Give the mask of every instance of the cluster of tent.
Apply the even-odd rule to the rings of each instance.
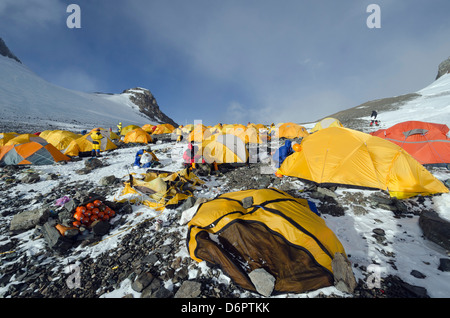
[[[343,245],[318,214],[314,204],[304,199],[295,198],[277,189],[246,190],[223,194],[198,206],[189,222],[186,242],[191,258],[199,262],[204,261],[220,266],[235,283],[248,290],[259,291],[250,277],[254,270],[263,269],[275,278],[273,294],[289,292],[299,293],[333,285],[334,276],[332,262],[338,252],[346,257]],[[279,169],[283,175],[295,177],[322,185],[345,185],[353,187],[385,190],[392,196],[400,198],[449,192],[448,188],[425,168],[423,164],[447,164],[450,152],[447,126],[427,123],[413,122],[404,123],[369,134],[346,128],[336,120],[327,119],[317,124],[301,141],[300,146],[292,155],[287,157]],[[226,135],[218,135],[214,140],[224,140]]]
[[[218,124],[214,126],[206,126],[202,124],[181,126],[173,132],[176,134],[185,136],[187,141],[196,143],[203,157],[208,164],[214,162],[219,164],[226,163],[244,163],[249,161],[249,149],[251,145],[260,145],[276,138],[283,139],[288,139],[303,138],[309,135],[306,128],[298,124],[290,122],[267,126],[262,124],[256,124],[250,123],[246,126],[239,124]]]
[[[371,134],[367,134],[340,126],[336,126],[317,130],[301,141],[300,150],[287,157],[278,170],[278,174],[295,177],[313,182],[320,185],[343,185],[360,188],[379,189],[389,192],[391,196],[399,198],[406,198],[418,195],[427,195],[449,192],[448,188],[425,168],[424,164],[434,165],[439,164],[448,165],[449,161],[450,140],[446,135],[450,129],[445,125],[420,122],[405,122],[384,130],[380,130]]]
[[[90,134],[97,128],[95,128],[83,135],[65,130],[47,130],[33,134],[18,134],[14,132],[4,133],[0,133],[0,165],[21,165],[25,164],[40,165],[52,164],[56,162],[67,161],[76,156],[90,155],[93,147],[93,141]],[[117,141],[121,140],[125,143],[142,143],[147,144],[153,141],[151,135],[159,134],[172,133],[175,128],[169,124],[162,124],[158,125],[145,125],[141,127],[134,125],[125,126],[120,136],[109,129],[99,128],[103,138],[101,144],[101,151],[105,151],[112,150],[117,148]]]

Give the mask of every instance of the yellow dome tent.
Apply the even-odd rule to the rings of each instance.
[[[280,190],[271,188],[267,189],[238,191],[221,195],[215,199],[202,204],[188,224],[187,246],[190,257],[199,262],[204,261],[220,266],[237,284],[246,289],[256,291],[247,274],[256,269],[263,268],[276,277],[274,292],[288,292],[299,293],[333,285],[334,279],[331,263],[336,253],[341,253],[346,257],[344,248],[336,236],[327,226],[324,220],[311,209],[312,204],[305,199],[295,198]],[[251,198],[250,206],[245,206],[242,201],[247,198]]]
[[[137,128],[127,133],[124,138],[124,143],[145,143],[143,144],[151,143],[153,140],[150,134],[148,133],[144,130],[140,128]]]
[[[199,143],[208,138],[211,136],[211,132],[206,126],[202,125],[196,125],[194,129],[192,130],[187,139],[190,142],[197,142]]]
[[[324,119],[323,119],[317,123],[316,124],[310,131],[310,133],[316,132],[316,131],[327,128],[332,127],[343,127],[343,126],[339,120],[334,118],[329,117]]]
[[[122,128],[121,133],[119,133],[123,136],[124,136],[129,132],[137,128],[142,128],[136,125],[129,125],[127,126]]]
[[[145,131],[150,134],[152,134],[154,129],[152,128],[156,126],[157,125],[150,124],[146,124],[141,127],[144,131]]]
[[[53,132],[53,130],[45,130],[41,132],[40,131],[39,137],[46,139],[46,138],[49,134]]]
[[[63,152],[64,152],[72,141],[77,139],[81,137],[81,135],[69,131],[61,130],[55,130],[53,131],[49,131],[51,132],[45,134],[43,138],[49,143],[53,145],[54,147]],[[42,133],[40,136],[41,137]]]
[[[21,134],[11,139],[5,143],[5,146],[15,145],[22,144],[30,142],[36,142],[40,144],[46,144],[48,143],[45,139],[34,134]]]
[[[248,128],[245,126],[238,124],[236,125],[231,126],[233,127],[227,127],[223,129],[224,134],[230,134],[234,135],[238,137],[244,142],[247,144],[250,143],[259,144],[262,142],[259,136],[259,131],[256,129],[252,127],[253,128]]]
[[[189,124],[182,127],[182,133],[184,134],[188,134],[194,130],[194,126],[193,124]]]
[[[298,124],[290,122],[286,123],[284,123],[278,127],[278,138],[285,138],[290,139],[299,138],[299,137],[303,138],[309,135],[309,134],[305,127],[302,126]]]
[[[317,132],[303,139],[300,145],[302,149],[287,157],[278,171],[283,175],[290,176],[312,181],[318,184],[325,184],[344,185],[385,190],[389,192],[392,197],[405,198],[420,194],[425,195],[449,192],[448,188],[428,171],[402,148],[386,140],[351,129],[336,127],[331,127]]]
[[[167,124],[161,124],[156,126],[156,128],[153,132],[154,135],[163,134],[168,134],[172,133],[175,129],[175,128],[173,125],[169,124],[165,123]]]
[[[72,156],[80,156],[91,153],[93,146],[93,141],[91,137],[91,134],[94,129],[85,135],[77,139],[72,141],[64,152],[65,155]],[[100,128],[100,132],[104,138],[101,141],[101,151],[106,151],[110,150],[117,149],[117,147],[114,143],[111,138],[112,134],[110,131]]]
[[[20,135],[14,132],[10,132],[8,133],[0,133],[0,146],[4,146],[8,141]]]
[[[207,139],[202,142],[201,147],[202,155],[207,163],[211,163],[216,162],[217,164],[228,163],[246,163],[249,157],[248,151],[243,141],[236,136],[229,134],[222,135],[216,134]]]

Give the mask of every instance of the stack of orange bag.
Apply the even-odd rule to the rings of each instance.
[[[102,220],[107,221],[115,216],[115,211],[109,207],[99,200],[96,200],[91,203],[88,203],[84,206],[79,206],[77,207],[73,216],[75,220],[72,225],[77,228],[83,225],[87,227],[97,220]]]

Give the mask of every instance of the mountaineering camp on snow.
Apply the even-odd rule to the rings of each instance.
[[[98,127],[80,134],[59,130],[28,134],[2,133],[0,153],[3,191],[25,192],[39,185],[40,197],[46,197],[58,183],[73,184],[89,179],[87,190],[72,191],[51,200],[28,200],[29,207],[16,214],[3,207],[4,219],[9,221],[9,230],[3,229],[3,277],[0,291],[4,297],[65,297],[73,293],[79,297],[201,297],[308,297],[331,295],[342,297],[444,297],[449,295],[448,285],[440,280],[448,275],[448,260],[444,252],[449,242],[439,242],[436,232],[423,239],[419,225],[421,209],[426,210],[450,194],[443,178],[449,164],[439,146],[427,145],[430,156],[438,158],[425,166],[438,170],[428,170],[415,158],[416,154],[389,140],[397,129],[406,132],[404,142],[415,133],[423,135],[424,129],[440,131],[439,141],[427,140],[445,145],[448,127],[443,124],[407,123],[369,134],[344,127],[337,119],[328,118],[307,128],[294,123],[271,125],[234,125],[161,127],[162,134],[154,134],[159,127],[121,127],[121,132]],[[107,255],[119,250],[123,239],[139,229],[140,236],[149,240],[165,232],[179,232],[178,243],[173,236],[157,245],[143,245],[148,258],[154,255],[155,261],[172,263],[178,260],[190,266],[172,268],[173,274],[168,275],[166,266],[156,274],[157,262],[133,275],[121,278],[112,286],[104,286],[83,295],[83,273],[80,288],[67,289],[66,275],[46,284],[28,288],[26,276],[9,273],[7,269],[34,255],[52,255],[43,263],[49,263],[54,271],[68,261],[81,266],[83,258],[92,258],[94,263],[102,263]],[[411,271],[397,281],[392,273],[409,266],[405,260],[413,257],[418,245],[424,250]],[[197,281],[212,270],[221,275],[211,280],[212,288]],[[431,281],[425,287],[409,282],[405,276],[426,277]],[[377,287],[370,287],[369,276],[380,274]],[[174,253],[160,254],[166,244],[173,245]],[[12,172],[37,179],[33,181],[20,180]],[[388,284],[401,290],[400,295],[386,290]],[[233,287],[228,293],[218,292],[224,285]],[[186,293],[189,284],[196,286],[194,294]],[[119,261],[110,270],[128,266]],[[177,270],[187,272],[182,280],[177,275]],[[257,184],[261,177],[266,178],[267,185]],[[448,219],[433,216],[448,226]],[[127,257],[132,257],[132,249],[125,249]],[[363,199],[358,202],[348,197]]]
[[[17,88],[9,85],[15,78],[27,84],[19,87],[40,87],[43,92],[22,90],[19,94],[31,105],[30,116],[37,116],[34,123],[21,122],[15,113],[1,122],[0,143],[0,266],[0,297],[7,298],[282,298],[443,298],[450,297],[450,211],[450,156],[450,74],[444,74],[427,87],[411,95],[364,104],[311,123],[301,124],[302,118],[293,118],[291,122],[204,125],[200,123],[179,125],[161,112],[152,94],[144,88],[129,89],[120,94],[86,94],[59,88],[44,81],[10,58],[0,56],[0,69],[4,71],[0,86],[13,92]],[[83,124],[74,109],[79,104],[100,115]],[[16,93],[4,96],[6,106],[21,105]],[[39,98],[49,101],[48,96],[54,96],[54,106],[48,104],[35,114]],[[155,117],[139,112],[150,107]],[[65,108],[70,121],[63,121]]]

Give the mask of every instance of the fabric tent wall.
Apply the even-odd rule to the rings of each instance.
[[[47,142],[44,138],[37,136],[33,134],[22,134],[10,139],[7,143],[6,141],[5,146],[22,144],[30,142],[36,142],[42,144],[47,144]]]
[[[87,153],[92,151],[93,144],[92,143],[93,141],[90,135],[93,130],[91,132],[71,142],[64,152],[65,155],[72,156],[79,156],[80,153]],[[117,147],[112,140],[110,136],[118,136],[104,129],[100,128],[100,132],[104,138],[101,141],[101,151],[104,151],[116,149]]]
[[[224,163],[246,163],[249,157],[249,154],[244,142],[238,137],[234,135],[226,134],[224,135],[213,135],[211,138],[204,141],[201,148],[202,154],[206,162],[210,163],[215,162],[219,164]]]
[[[287,157],[281,166],[279,170],[283,175],[296,177],[320,184],[326,184],[345,185],[386,190],[394,197],[405,198],[420,194],[425,195],[448,192],[448,188],[437,179],[410,155],[400,147],[388,141],[357,131],[345,128],[331,127],[319,131],[303,139],[301,143],[301,150]]]
[[[52,145],[48,143],[44,144],[31,141],[27,143],[0,147],[0,165],[25,165],[29,164],[36,165],[48,165],[56,163],[54,162],[67,161],[71,159],[64,155]]]
[[[449,129],[446,125],[442,124],[432,123],[417,121],[407,121],[395,125],[389,128],[376,131],[371,133],[371,135],[379,137],[394,143],[404,149],[416,159],[420,163],[426,165],[446,165],[450,163],[450,140],[447,136]]]
[[[148,133],[144,130],[140,128],[136,128],[126,134],[123,141],[126,143],[142,143],[146,144],[152,142],[153,140],[150,134]]]
[[[285,138],[292,139],[301,137],[303,138],[309,135],[309,134],[306,129],[302,126],[291,122],[287,123],[285,123],[280,126],[277,131],[278,133],[277,137],[280,138]]]
[[[343,126],[339,120],[334,118],[329,117],[324,119],[319,122],[312,128],[310,132],[312,133],[320,130],[323,129],[331,127],[343,127]]]
[[[331,263],[335,253],[345,254],[345,250],[336,236],[326,225],[324,220],[310,210],[308,200],[294,198],[286,193],[276,189],[263,189],[241,191],[224,194],[211,201],[202,204],[188,224],[187,247],[192,258],[198,261],[206,261],[219,265],[236,283],[249,290],[256,290],[247,274],[258,268],[263,268],[276,277],[275,292],[302,292],[332,285],[333,279]],[[242,200],[250,197],[253,201],[253,205],[244,208]]]
[[[77,139],[81,137],[81,135],[69,131],[57,130],[53,130],[55,131],[51,131],[43,137],[46,141],[54,146],[59,150],[63,152],[64,152],[72,141]]]

